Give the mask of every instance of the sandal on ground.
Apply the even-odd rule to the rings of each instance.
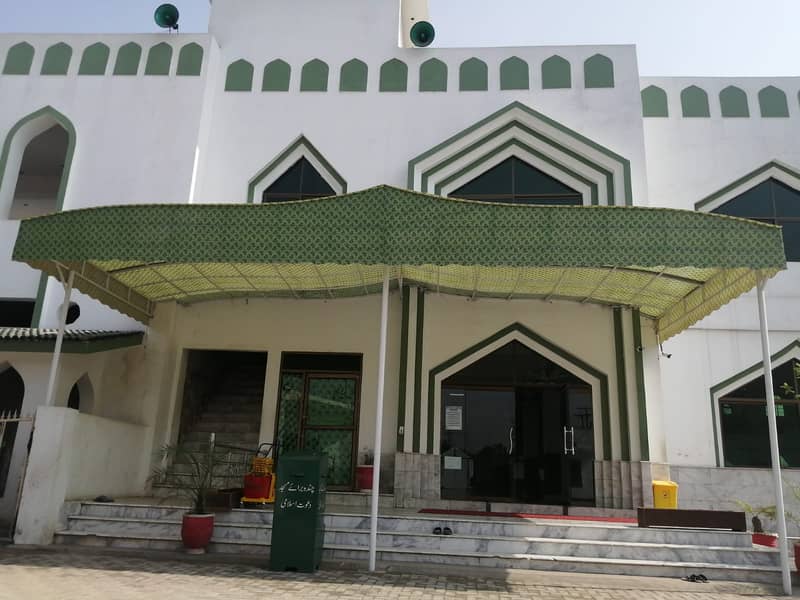
[[[434,528],[432,533],[436,535],[441,535],[442,533],[442,528],[437,526],[437,527]]]
[[[443,535],[452,535],[453,533],[452,529],[448,527],[444,527],[442,531]]]

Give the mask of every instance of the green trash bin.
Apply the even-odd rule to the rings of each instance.
[[[324,537],[324,522],[325,498],[328,464],[326,456],[300,451],[281,455],[278,461],[270,556],[270,569],[277,571],[313,572],[320,567]]]

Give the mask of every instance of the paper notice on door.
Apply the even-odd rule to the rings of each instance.
[[[463,407],[459,406],[447,406],[445,409],[445,429],[448,431],[461,431],[463,428],[462,418],[463,414]]]
[[[462,470],[462,458],[459,456],[444,456],[444,470]]]

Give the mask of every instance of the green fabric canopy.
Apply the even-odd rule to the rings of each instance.
[[[387,266],[392,277],[449,293],[510,298],[546,298],[635,307],[654,320],[663,339],[676,334],[754,286],[759,277],[770,277],[786,266],[780,228],[738,218],[678,210],[634,207],[513,205],[449,199],[383,186],[341,196],[275,204],[217,204],[112,206],[70,211],[22,221],[13,258],[53,275],[70,270],[76,271],[76,288],[145,323],[153,313],[153,303],[172,300],[186,303],[239,296],[341,297],[377,292]]]

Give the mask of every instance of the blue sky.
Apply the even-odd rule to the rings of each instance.
[[[641,74],[646,75],[716,75],[789,76],[800,75],[800,0],[430,0],[432,18],[437,29],[437,46],[484,46],[602,44],[633,43],[637,45]],[[159,0],[0,0],[0,32],[156,32],[152,14]],[[181,9],[181,31],[198,32],[207,30],[208,0],[172,0]],[[337,0],[315,0],[329,3]]]

